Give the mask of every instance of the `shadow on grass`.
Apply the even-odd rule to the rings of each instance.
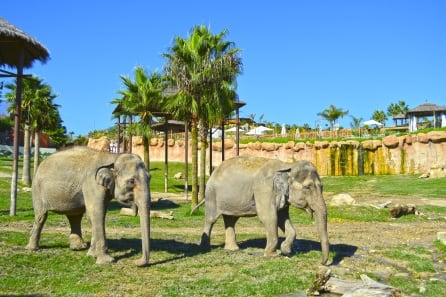
[[[337,265],[345,258],[352,257],[358,249],[357,246],[354,246],[346,244],[334,244],[330,246],[330,252],[334,253],[332,261],[330,265]],[[291,256],[302,253],[304,254],[313,251],[317,251],[321,252],[321,247],[320,242],[316,241],[309,240],[303,239],[296,239],[294,242]],[[266,238],[259,238],[255,239],[250,239],[239,243],[240,250],[243,250],[249,248],[257,248],[262,249],[262,255],[264,249],[266,245]],[[278,247],[284,240],[284,238],[280,238],[279,240]],[[223,243],[220,247],[224,247]]]
[[[180,242],[176,240],[166,239],[150,239],[150,251],[160,251],[167,252],[178,256],[161,261],[154,262],[150,262],[150,265],[153,265],[165,263],[188,257],[192,257],[199,254],[207,252],[197,244]],[[108,246],[110,251],[116,251],[129,250],[128,252],[122,255],[115,257],[115,260],[118,261],[122,259],[130,258],[141,253],[141,240],[137,238],[130,239],[128,238],[123,238],[119,239],[108,239]]]
[[[174,209],[180,207],[180,205],[168,199],[161,198],[156,201],[152,201],[151,204],[151,210],[157,210]],[[119,210],[122,208],[129,207],[127,206],[122,204],[115,200],[112,200],[108,208],[108,211],[112,211]]]

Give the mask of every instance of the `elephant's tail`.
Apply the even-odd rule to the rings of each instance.
[[[197,209],[202,205],[205,203],[205,199],[204,199],[196,205],[191,211],[190,214],[192,215],[196,210]]]

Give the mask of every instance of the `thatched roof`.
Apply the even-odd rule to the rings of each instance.
[[[407,114],[412,114],[417,116],[420,117],[431,116],[435,113],[446,112],[446,107],[444,106],[440,106],[426,101],[426,102],[420,105],[415,108],[409,110]]]
[[[0,66],[8,66],[15,69],[19,64],[19,54],[22,49],[24,49],[24,60],[23,67],[27,68],[31,67],[34,61],[38,60],[45,64],[49,58],[49,53],[47,49],[33,38],[24,32],[12,25],[4,19],[0,17]]]

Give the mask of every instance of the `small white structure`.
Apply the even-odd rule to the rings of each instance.
[[[408,111],[407,113],[409,120],[409,132],[417,131],[419,122],[418,119],[421,117],[433,117],[432,127],[446,127],[446,107],[430,103],[426,101],[426,102],[420,105],[415,108]]]
[[[247,132],[246,135],[262,135],[267,131],[269,131],[273,130],[273,129],[262,126],[261,126],[254,128]]]

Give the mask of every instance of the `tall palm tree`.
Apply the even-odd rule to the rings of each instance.
[[[122,95],[122,99],[112,101],[112,103],[117,103],[121,104],[126,113],[130,115],[135,115],[141,120],[138,126],[139,130],[139,133],[142,137],[144,149],[144,158],[147,168],[150,168],[150,160],[149,143],[152,133],[151,127],[153,115],[156,112],[162,111],[162,94],[166,87],[164,76],[155,71],[148,75],[143,67],[136,67],[134,73],[134,82],[129,76],[121,76],[122,81],[126,89],[117,92]]]
[[[174,44],[164,56],[168,60],[165,69],[166,73],[170,78],[174,86],[178,91],[175,96],[171,96],[167,106],[175,117],[190,122],[191,130],[192,164],[192,208],[198,203],[198,148],[197,144],[198,134],[200,137],[201,156],[200,181],[200,199],[204,198],[206,155],[207,142],[209,127],[213,124],[218,123],[234,109],[235,85],[236,76],[241,72],[241,60],[238,55],[239,51],[232,42],[223,41],[228,31],[224,30],[214,36],[206,26],[194,26],[188,39],[184,39],[180,37],[175,38]]]
[[[37,92],[35,99],[30,107],[30,116],[31,120],[30,123],[32,131],[34,135],[34,175],[39,165],[40,141],[40,132],[47,131],[54,135],[58,133],[57,130],[66,130],[61,126],[62,122],[58,108],[61,106],[52,102],[58,95],[53,94],[50,86],[48,86]]]
[[[330,123],[331,138],[332,136],[333,138],[334,127],[340,117],[341,118],[348,114],[348,110],[345,111],[333,105],[330,105],[329,108],[322,111],[317,114],[318,115],[322,117]]]
[[[22,182],[26,185],[30,185],[31,183],[30,157],[31,147],[31,123],[39,118],[43,118],[40,112],[44,108],[38,105],[43,104],[43,100],[51,100],[58,96],[51,94],[51,87],[44,83],[42,79],[33,76],[24,80],[22,84],[22,101],[21,108],[22,114],[21,116],[24,120],[24,136],[23,159]],[[15,102],[15,98],[17,82],[6,85],[6,88],[10,90],[6,95],[8,101],[11,103]],[[12,103],[8,111],[12,112],[14,107]]]

